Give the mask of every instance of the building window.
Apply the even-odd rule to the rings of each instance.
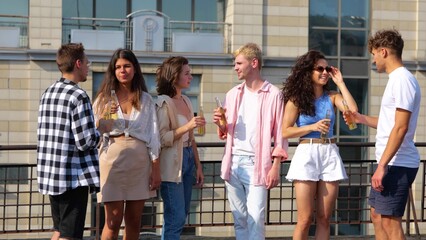
[[[193,107],[194,113],[198,113],[199,112],[200,102],[199,95],[200,97],[200,89],[201,75],[199,74],[192,74],[193,79],[191,80],[191,84],[189,88],[182,91],[182,94],[186,95],[191,101],[191,103]],[[144,78],[149,92],[154,99],[158,94],[157,95],[156,86],[156,75],[154,74],[144,74]]]
[[[359,112],[364,113],[368,113],[368,93],[370,65],[369,62],[369,54],[367,48],[367,42],[369,30],[370,0],[360,0],[355,3],[350,0],[325,0],[321,1],[309,0],[309,49],[314,49],[322,52],[327,58],[330,65],[337,66],[342,72],[346,85],[357,103]],[[356,130],[349,130],[339,111],[334,131],[339,141],[352,142],[364,142],[368,140],[368,131],[367,127],[359,124]],[[340,147],[340,153],[343,159],[348,160],[358,160],[367,159],[368,149],[357,147]],[[346,195],[350,196],[366,194],[366,188],[358,189],[352,189],[344,183],[340,185],[338,206],[344,206],[349,207],[357,201],[344,200],[341,196]],[[349,233],[352,235],[363,235],[364,229],[359,225],[339,225],[338,232],[335,226],[331,226],[332,234],[343,233]],[[360,219],[360,213],[357,211],[352,211],[349,215],[343,216],[338,214],[333,217],[338,218],[343,218],[348,221],[356,221]],[[338,90],[334,83],[330,80],[331,89]]]
[[[120,47],[134,48],[138,50],[149,51],[163,51],[190,52],[194,51],[218,53],[227,52],[229,44],[223,42],[229,40],[230,24],[224,23],[225,15],[225,0],[148,0],[128,0],[124,1],[108,0],[62,0],[63,5],[62,12],[63,19],[62,38],[62,43],[77,42],[83,42],[87,49],[100,50],[111,50]],[[136,31],[132,19],[146,15],[157,16],[160,20],[150,20],[143,25],[145,29],[137,26]],[[142,40],[135,48],[133,38],[152,36],[154,39]],[[107,34],[115,36],[107,42],[102,41]],[[156,38],[164,38],[160,41],[155,41]],[[194,42],[187,43],[188,39]],[[146,41],[147,45],[141,46]],[[172,46],[173,42],[177,46]]]
[[[211,0],[207,1],[203,0],[142,0],[128,0],[124,1],[108,0],[63,0],[63,18],[77,17],[98,18],[107,18],[124,19],[130,13],[140,10],[154,10],[162,12],[167,15],[173,20],[184,21],[204,21],[223,22],[225,17],[225,0]],[[28,0],[19,0],[19,2],[24,1],[28,2]],[[6,6],[11,4],[2,4]],[[0,2],[5,0],[0,0]]]
[[[96,97],[102,83],[105,73],[103,72],[93,72],[92,75],[92,102],[94,101]]]
[[[0,15],[11,15],[28,16],[29,14],[29,0],[12,0],[14,1],[6,0],[0,0],[0,4],[1,6],[0,11]]]
[[[28,27],[29,5],[29,0],[16,0],[12,1],[8,0],[0,0],[0,34],[2,39],[0,41],[0,47],[13,48],[18,47],[22,47],[24,48],[28,46]]]
[[[358,105],[359,112],[366,113],[368,105],[369,63],[369,54],[367,50],[367,43],[369,28],[369,0],[361,0],[354,4],[349,0],[328,0],[320,1],[310,0],[309,11],[309,49],[319,50],[326,55],[330,65],[337,66],[342,72],[347,86],[356,101]],[[350,132],[339,113],[340,118],[337,122],[335,132],[338,138],[355,138],[364,140],[368,139],[368,134],[367,127],[363,126],[359,126],[357,130],[351,131]],[[338,88],[331,82],[333,90]]]

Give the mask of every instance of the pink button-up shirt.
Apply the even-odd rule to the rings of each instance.
[[[256,132],[257,136],[257,140],[255,146],[255,163],[253,184],[266,186],[266,177],[272,167],[272,158],[277,157],[284,161],[287,157],[288,141],[282,137],[282,123],[284,106],[279,89],[270,83],[265,81],[258,93],[258,100],[257,119],[258,127]],[[245,82],[233,88],[227,93],[224,107],[226,108],[227,132],[225,151],[222,161],[221,170],[221,176],[225,181],[229,180],[232,162],[232,148],[234,136],[235,126],[238,116],[238,112],[244,91]],[[273,138],[274,147],[271,147]]]

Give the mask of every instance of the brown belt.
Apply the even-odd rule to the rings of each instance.
[[[190,140],[183,142],[183,147],[191,147],[192,145],[192,141]]]
[[[121,134],[117,135],[111,135],[108,137],[113,138],[118,138],[125,137],[125,135],[124,134]]]
[[[334,138],[327,138],[323,139],[315,138],[311,138],[307,139],[300,139],[299,144],[317,143],[324,144],[329,144],[336,143],[336,139]]]

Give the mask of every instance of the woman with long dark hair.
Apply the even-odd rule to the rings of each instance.
[[[191,71],[187,59],[181,56],[166,58],[157,70],[157,91],[159,95],[157,101],[157,111],[159,122],[159,128],[161,140],[161,152],[160,156],[161,172],[161,179],[162,179],[160,191],[164,206],[164,220],[162,234],[162,239],[171,240],[179,239],[190,208],[191,195],[193,185],[196,184],[200,187],[203,185],[204,177],[201,164],[198,153],[193,131],[197,127],[205,126],[205,119],[201,116],[194,117],[192,105],[190,99],[186,96],[182,94],[183,89],[189,88],[192,78]]]
[[[324,55],[317,51],[310,51],[298,58],[291,71],[290,75],[286,80],[282,91],[285,104],[283,124],[283,138],[299,138],[299,144],[292,159],[288,173],[286,177],[289,181],[293,181],[296,190],[297,216],[297,223],[292,239],[308,239],[308,231],[313,218],[314,208],[316,211],[316,239],[329,239],[329,221],[337,198],[339,181],[347,178],[343,163],[333,137],[333,129],[335,121],[335,108],[345,112],[344,99],[352,112],[357,110],[357,106],[355,101],[345,85],[341,72],[335,67],[329,66]],[[327,84],[330,76],[341,92],[328,90]]]
[[[100,152],[100,167],[101,189],[98,195],[98,202],[104,203],[105,213],[105,223],[102,233],[102,239],[117,239],[123,218],[125,222],[124,239],[139,239],[142,213],[146,199],[156,196],[156,190],[160,184],[159,158],[160,144],[155,105],[151,97],[148,93],[138,60],[132,51],[124,49],[118,49],[111,58],[106,74],[94,103],[95,119],[110,118],[111,115],[116,115],[112,131],[104,136]]]

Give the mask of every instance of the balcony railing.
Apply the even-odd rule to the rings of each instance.
[[[24,48],[28,47],[28,16],[12,15],[0,14],[0,33],[1,37],[0,42],[0,47],[13,48]]]
[[[85,44],[96,50],[112,50],[119,47],[125,47],[137,51],[156,52],[195,52],[218,53],[229,53],[231,44],[231,24],[222,22],[184,21],[176,21],[172,20],[166,15],[160,12],[151,10],[141,10],[130,14],[125,19],[95,18],[85,18],[81,17],[63,18],[62,37],[62,42],[67,43],[80,40],[77,34],[84,34],[83,40],[90,43]],[[114,34],[117,38],[110,38]]]
[[[38,192],[36,164],[20,164],[10,165],[2,164],[0,168],[0,233],[35,233],[51,231],[52,225],[49,201],[47,196],[42,195]],[[371,223],[369,209],[367,202],[374,161],[366,159],[358,160],[344,160],[349,179],[340,183],[339,194],[331,222],[331,235],[365,235]],[[223,181],[220,177],[220,160],[215,161],[203,161],[205,183],[203,188],[194,189],[190,213],[185,227],[186,231],[192,232],[199,227],[209,227],[232,226],[233,222]],[[290,161],[286,161],[281,167],[281,185],[269,191],[266,215],[266,226],[288,226],[295,225],[297,221],[296,216],[297,211],[293,184],[285,180],[284,176],[288,169]],[[404,221],[407,234],[411,234],[413,224],[417,235],[419,232],[418,223],[424,224],[426,220],[425,192],[426,160],[422,160],[417,181],[421,182],[421,189],[415,189],[416,195],[415,201],[411,192]],[[157,232],[162,226],[163,212],[161,198],[157,197],[146,202],[142,219],[143,225],[141,231],[146,232]],[[87,211],[91,216],[90,221],[86,221],[86,234],[97,238],[103,223],[103,212],[102,205],[97,204],[93,195]],[[36,145],[0,146],[0,153],[21,151],[36,151]],[[341,147],[373,147],[373,143],[337,143]],[[222,148],[224,143],[199,143],[199,148]],[[417,147],[425,147],[426,143],[418,143]],[[289,147],[295,147],[296,143],[291,143]]]

